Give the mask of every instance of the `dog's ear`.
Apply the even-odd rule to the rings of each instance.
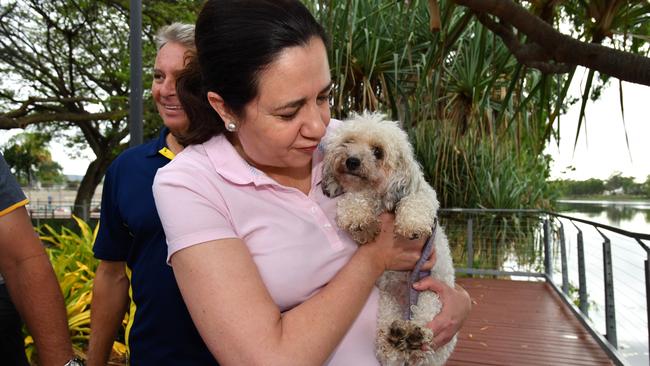
[[[416,190],[417,176],[417,170],[414,171],[414,163],[407,157],[401,156],[401,152],[399,157],[396,161],[396,165],[392,167],[392,174],[389,181],[385,198],[385,203],[390,210],[394,209],[395,205],[404,197],[410,194]]]
[[[344,193],[342,188],[336,181],[332,174],[326,175],[324,170],[323,179],[321,183],[323,192],[325,196],[332,198],[336,197]]]
[[[333,168],[334,160],[330,154],[325,154],[325,158],[323,162],[322,180],[321,183],[322,190],[325,196],[332,198],[336,197],[344,193],[342,187],[336,180],[333,173]],[[331,144],[327,143],[330,142],[326,140],[323,146],[325,151],[331,148]]]

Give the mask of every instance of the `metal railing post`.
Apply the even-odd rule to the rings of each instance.
[[[569,284],[568,273],[567,258],[565,236],[564,227],[562,222],[560,220],[560,228],[559,232],[560,238],[561,260],[562,280],[562,290],[565,294],[569,295]]]
[[[467,222],[467,242],[466,246],[467,250],[467,267],[470,269],[474,268],[473,267],[474,258],[473,241],[473,219],[470,217]],[[472,277],[471,273],[467,276]]]
[[[650,250],[646,250],[646,259],[644,263],[645,271],[645,276],[646,298],[646,313],[647,318],[646,319],[648,323],[650,325]],[[650,327],[649,325],[648,329],[648,343],[650,348]],[[641,243],[638,239],[636,240]],[[649,358],[650,360],[650,353]]]
[[[549,225],[549,221],[547,217],[543,222],[544,239],[543,237],[544,242],[544,246],[545,258],[544,257],[545,274],[547,275],[548,279],[552,281],[552,263],[551,259],[550,240]]]
[[[611,247],[611,243],[609,239],[601,233],[604,238],[603,247],[603,269],[604,273],[605,295],[606,338],[614,347],[618,348],[617,341],[616,325],[615,302],[614,294],[613,271]]]
[[[579,286],[579,307],[582,313],[586,316],[588,316],[588,312],[589,306],[588,306],[587,283],[586,278],[585,259],[584,246],[583,235],[582,231],[578,228],[577,240],[578,262]]]

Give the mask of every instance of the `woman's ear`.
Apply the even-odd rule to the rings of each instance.
[[[218,94],[211,91],[207,93],[207,97],[208,101],[211,106],[219,115],[226,125],[227,124],[236,120],[234,115],[230,112],[229,108],[226,105],[222,97]]]

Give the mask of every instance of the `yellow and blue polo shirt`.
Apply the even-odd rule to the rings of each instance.
[[[158,169],[166,165],[175,155],[166,147],[165,139],[170,130],[164,128],[157,139],[125,151],[109,167],[104,179],[99,230],[93,249],[96,258],[111,261],[126,261],[130,283],[131,309],[130,323],[127,329],[127,344],[131,365],[216,365],[217,363],[205,345],[194,325],[177,286],[171,267],[166,264],[167,248],[166,239],[156,208],[152,191],[152,184]]]
[[[24,206],[29,202],[15,178],[11,173],[10,169],[2,154],[0,152],[0,216],[3,216],[16,209]]]
[[[24,206],[29,202],[15,178],[11,173],[10,169],[2,154],[0,152],[0,216],[3,216],[11,212],[20,207]],[[0,284],[5,283],[0,273]]]

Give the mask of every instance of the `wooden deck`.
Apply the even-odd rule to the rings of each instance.
[[[457,280],[470,294],[474,303],[471,313],[459,335],[459,340],[453,355],[447,363],[448,366],[474,365],[512,365],[523,366],[552,365],[609,365],[613,364],[589,333],[584,328],[549,285],[542,282],[533,282],[468,278]]]

